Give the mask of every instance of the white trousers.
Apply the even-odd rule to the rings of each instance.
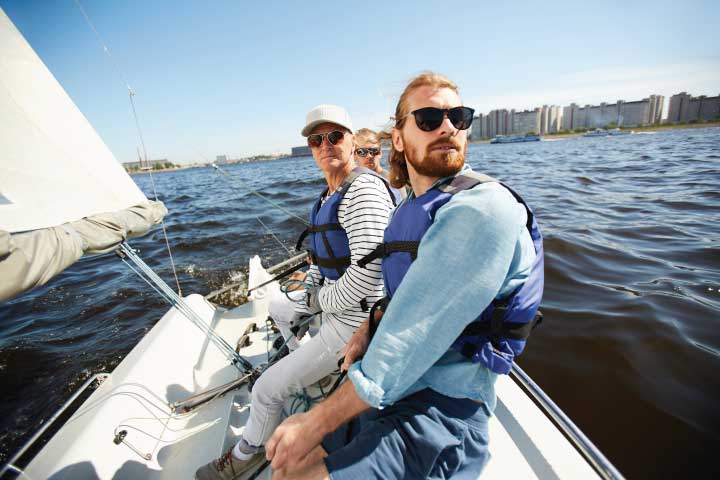
[[[354,329],[334,321],[323,321],[317,334],[291,349],[291,352],[263,373],[253,386],[250,415],[243,433],[243,438],[250,446],[263,446],[282,420],[282,412],[285,402],[293,394],[315,383],[337,369],[341,351],[352,336]],[[284,296],[271,299],[270,312],[284,336],[291,335],[289,326],[294,310],[293,303]]]

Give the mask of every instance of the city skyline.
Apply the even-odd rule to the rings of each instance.
[[[356,128],[386,126],[407,79],[424,70],[435,70],[456,81],[465,104],[481,112],[512,106],[519,111],[542,105],[597,104],[604,101],[645,98],[651,92],[667,98],[681,91],[715,96],[720,89],[720,33],[715,26],[720,22],[720,5],[709,1],[607,2],[583,5],[567,1],[543,6],[539,13],[530,1],[503,5],[479,2],[448,10],[440,20],[433,2],[393,3],[369,2],[358,8],[334,8],[330,1],[309,8],[284,1],[250,8],[237,2],[222,1],[205,4],[185,0],[152,2],[80,0],[112,56],[108,57],[73,0],[55,2],[0,0],[0,4],[121,163],[135,161],[139,141],[129,103],[126,83],[132,87],[149,158],[167,158],[182,164],[213,160],[218,153],[233,158],[288,152],[303,142],[299,132],[308,110],[319,103],[335,103],[348,108]]]
[[[531,133],[541,135],[571,131],[582,129],[613,127],[634,127],[693,121],[693,120],[716,121],[720,119],[720,95],[693,95],[683,91],[666,98],[662,95],[651,94],[640,100],[630,100],[618,99],[614,103],[603,101],[597,105],[573,103],[563,106],[545,104],[531,109],[521,110],[504,108],[492,110],[486,113],[476,112],[471,131],[472,140],[492,138],[497,135],[520,134]]]

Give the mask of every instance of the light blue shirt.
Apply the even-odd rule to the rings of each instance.
[[[358,395],[371,406],[381,408],[422,389],[430,388],[446,396],[484,401],[490,410],[494,410],[496,401],[494,387],[496,374],[479,363],[473,363],[449,348],[467,325],[472,322],[493,299],[506,297],[528,278],[535,255],[533,244],[526,227],[527,212],[503,186],[493,182],[460,192],[437,211],[435,220],[422,238],[417,256],[397,290],[362,361],[353,364],[347,373]]]

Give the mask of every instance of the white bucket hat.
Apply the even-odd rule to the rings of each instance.
[[[345,128],[353,132],[352,124],[348,112],[343,108],[339,106],[330,104],[323,104],[315,107],[309,111],[306,117],[306,124],[301,133],[303,137],[308,137],[314,128],[318,125],[324,123],[333,123]]]

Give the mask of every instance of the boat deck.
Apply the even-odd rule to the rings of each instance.
[[[242,375],[215,346],[207,341],[203,333],[176,310],[171,309],[120,364],[112,374],[82,405],[24,470],[30,478],[72,479],[77,478],[192,478],[196,468],[214,458],[230,447],[241,432],[248,415],[249,395],[245,386],[216,399],[189,413],[179,414],[171,412],[168,404],[180,401],[196,393],[237,379]],[[598,474],[542,411],[510,377],[504,375],[497,381],[498,406],[490,424],[490,460],[482,477],[524,479],[597,478]],[[250,324],[255,323],[259,330],[249,334],[251,343],[240,351],[254,365],[267,361],[269,341],[274,335],[266,323],[268,297],[278,291],[276,282],[254,292],[250,302],[233,310],[216,308],[199,295],[185,296],[185,301],[233,346]],[[270,278],[256,256],[251,262],[251,286]],[[256,478],[270,478],[269,468]]]

